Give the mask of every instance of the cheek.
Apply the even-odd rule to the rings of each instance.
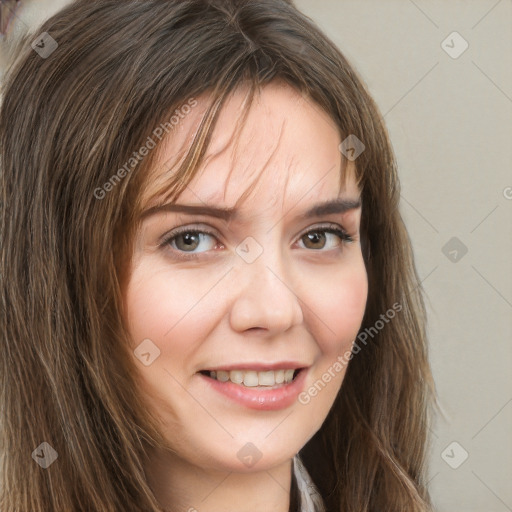
[[[182,369],[186,367],[183,363],[189,360],[196,350],[209,327],[209,323],[214,323],[208,292],[215,283],[212,279],[195,277],[189,272],[170,271],[149,263],[139,266],[132,275],[126,293],[126,309],[128,325],[132,339],[133,348],[137,347],[144,339],[151,339],[160,350],[160,356],[155,361],[155,365],[171,369]]]
[[[333,404],[342,384],[349,361],[348,356],[361,325],[366,306],[368,287],[367,274],[363,263],[354,265],[334,275],[330,272],[330,278],[316,281],[325,283],[321,291],[317,286],[317,293],[309,294],[310,324],[314,323],[315,339],[319,349],[319,354],[313,370],[309,376],[304,392],[299,395],[299,403],[305,408],[309,417],[316,418],[311,432],[314,433],[320,427]]]
[[[175,317],[179,311],[175,308],[180,306],[173,288],[168,286],[165,277],[160,273],[148,272],[143,268],[139,268],[133,275],[127,290],[127,314],[129,326],[135,345],[143,338],[157,339],[161,340],[176,321]]]
[[[316,340],[323,354],[333,358],[349,349],[360,328],[366,307],[368,288],[368,279],[362,259],[352,265],[333,274],[332,270],[327,276],[317,276],[315,288],[309,282],[310,288],[315,291],[307,294],[307,305],[311,312],[311,316],[316,316],[317,335]]]

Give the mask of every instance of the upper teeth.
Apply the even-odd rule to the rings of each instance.
[[[242,370],[222,371],[210,371],[210,377],[223,382],[230,381],[237,384],[242,384],[249,387],[264,386],[273,386],[284,382],[287,383],[292,382],[295,369],[286,369],[288,370],[264,371],[246,371]]]

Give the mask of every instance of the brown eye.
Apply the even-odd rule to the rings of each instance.
[[[325,246],[326,236],[324,232],[318,231],[312,231],[302,237],[305,242],[305,247],[312,249],[321,249]]]
[[[307,249],[320,250],[327,248],[332,249],[339,246],[344,242],[354,241],[346,232],[338,228],[329,228],[317,228],[306,233],[301,238],[305,246]],[[331,247],[327,247],[331,239]],[[337,236],[338,241],[335,240]]]

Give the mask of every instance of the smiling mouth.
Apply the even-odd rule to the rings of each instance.
[[[205,376],[220,382],[229,382],[246,387],[261,388],[274,388],[291,383],[304,368],[286,369],[264,371],[242,370],[221,371],[223,370],[213,371],[205,370],[198,372]]]

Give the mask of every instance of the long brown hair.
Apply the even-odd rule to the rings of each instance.
[[[211,93],[209,107],[183,163],[166,185],[170,198],[176,198],[199,169],[222,105],[237,86],[248,85],[252,93],[273,80],[283,80],[313,100],[334,120],[342,139],[355,134],[366,146],[356,161],[357,180],[362,191],[361,235],[369,284],[368,300],[360,333],[366,333],[364,346],[351,360],[341,389],[325,422],[299,453],[330,512],[425,512],[432,509],[425,480],[430,415],[435,396],[428,360],[425,307],[408,234],[399,212],[400,190],[396,162],[381,114],[358,74],[332,42],[289,1],[183,0],[78,0],[44,23],[36,35],[46,32],[59,45],[44,57],[31,48],[28,37],[7,75],[0,114],[1,196],[1,312],[0,437],[1,441],[0,510],[5,511],[161,511],[143,472],[149,446],[166,446],[157,425],[149,415],[133,379],[136,369],[123,316],[122,300],[142,189],[159,151],[127,166],[134,154],[187,100]],[[44,470],[30,456],[45,441],[59,454],[57,460]],[[400,304],[399,312],[381,328],[376,326],[393,304]]]

